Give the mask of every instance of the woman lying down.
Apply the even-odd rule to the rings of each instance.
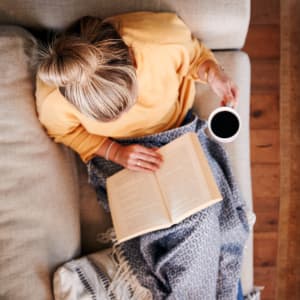
[[[42,53],[37,75],[37,89],[36,93],[39,118],[49,134],[56,142],[63,143],[78,152],[88,168],[89,178],[96,190],[99,200],[108,212],[109,207],[105,193],[105,179],[122,167],[138,172],[159,170],[164,158],[157,152],[157,148],[188,132],[195,132],[203,148],[224,200],[188,217],[170,228],[152,232],[122,243],[115,249],[122,254],[123,261],[136,277],[140,286],[147,291],[145,299],[227,299],[237,299],[243,249],[249,230],[245,210],[245,204],[239,193],[225,152],[222,147],[204,134],[205,122],[190,113],[195,95],[195,82],[206,84],[220,97],[222,104],[237,104],[238,90],[236,86],[220,67],[212,52],[193,36],[182,20],[172,13],[137,12],[111,17],[103,21],[94,17],[83,17],[56,38],[51,47]],[[130,290],[139,289],[131,285]]]

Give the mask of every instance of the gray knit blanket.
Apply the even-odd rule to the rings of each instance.
[[[204,130],[208,124],[193,114],[188,122],[180,127],[160,133],[137,138],[116,140],[124,145],[136,143],[149,147],[161,147],[185,133],[192,131],[196,132],[207,158],[217,184],[223,197],[223,201],[213,205],[187,218],[180,223],[166,229],[152,232],[125,242],[120,245],[123,254],[128,264],[135,274],[140,284],[150,290],[154,300],[166,299],[193,300],[213,300],[218,299],[235,300],[237,296],[238,281],[240,277],[243,251],[249,231],[249,227],[246,214],[246,205],[240,194],[232,173],[227,153],[220,144],[216,143],[207,136]],[[104,159],[97,157],[88,162],[89,181],[95,187],[99,201],[108,212],[109,210],[106,192],[106,178],[123,168],[122,167]]]

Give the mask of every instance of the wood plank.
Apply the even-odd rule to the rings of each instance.
[[[252,164],[252,174],[253,196],[256,198],[265,198],[263,197],[270,198],[268,197],[275,198],[279,198],[279,171],[280,169],[279,164]]]
[[[300,152],[300,145],[291,144],[291,153],[290,160],[291,158],[290,173],[290,192],[296,194],[296,195],[295,202],[297,198],[300,202],[300,164],[299,160]],[[298,195],[296,193],[298,192]],[[298,121],[300,124],[299,120]]]
[[[279,91],[279,59],[254,59],[250,61],[252,66],[251,79],[251,89],[256,92],[260,91],[266,92]]]
[[[255,233],[268,232],[277,232],[278,228],[278,221],[279,223],[278,216],[278,210],[273,210],[271,211],[264,211],[258,212],[260,211],[255,211],[256,215],[256,222],[254,226],[254,231]]]
[[[299,233],[300,221],[300,204],[299,173],[294,171],[300,169],[299,141],[300,141],[299,119],[300,105],[300,88],[299,84],[300,72],[300,29],[299,25],[300,21],[300,2],[297,0],[281,0],[281,53],[280,76],[281,85],[280,92],[280,158],[281,162],[280,177],[280,210],[278,260],[276,299],[300,299],[300,237]],[[293,177],[298,175],[298,179]]]
[[[276,274],[276,267],[271,266],[273,267],[255,267],[254,270],[255,285],[260,286],[264,286],[264,288],[261,293],[261,300],[274,300],[275,291],[276,283],[276,276],[273,275]],[[280,300],[285,300],[285,298],[284,298]]]
[[[279,59],[280,55],[280,29],[279,25],[264,25],[258,24],[260,25],[252,25],[247,35],[246,41],[243,50],[248,53],[251,59]]]
[[[279,207],[279,197],[262,197],[264,198],[255,197],[254,200],[254,207],[255,211],[260,212],[270,211],[271,210],[278,211]]]
[[[250,125],[251,129],[279,129],[279,92],[255,92],[253,91],[251,95],[251,102]]]
[[[251,141],[251,163],[278,163],[279,159],[279,133],[278,129],[253,129],[250,131]]]
[[[256,222],[254,226],[254,231],[257,232],[277,232],[278,230],[279,214],[278,215],[279,205],[279,198],[271,198],[262,197],[264,198],[255,197],[253,203],[254,211],[256,215]]]
[[[280,22],[280,0],[263,0],[265,1],[257,0],[251,0],[251,24],[279,24]]]
[[[296,103],[300,101],[299,100],[300,91],[298,92],[298,96],[295,92],[294,97],[296,98],[293,98],[293,104],[297,104],[292,106],[294,107],[292,108],[290,117],[291,121],[291,140],[290,142],[296,145],[300,145],[300,124],[299,120],[300,114],[300,105]],[[297,70],[297,75],[295,75],[295,79],[293,80],[298,81],[293,84],[299,84],[300,76],[300,70]],[[300,55],[300,45],[299,47],[299,51],[298,55]],[[299,67],[300,69],[300,66],[298,66]]]
[[[277,231],[275,232],[256,232],[254,235],[254,266],[257,267],[265,267],[276,266],[277,248],[278,237],[277,236]],[[276,274],[273,275],[276,276]]]

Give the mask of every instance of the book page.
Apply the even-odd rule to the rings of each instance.
[[[163,165],[156,173],[156,175],[160,184],[160,188],[164,196],[166,204],[170,213],[173,222],[178,222],[195,212],[196,212],[222,199],[217,187],[214,183],[214,179],[210,176],[207,177],[207,172],[211,172],[205,157],[200,158],[205,161],[199,162],[199,157],[194,148],[195,146],[192,138],[192,134],[186,134],[166,146],[161,148],[160,151],[164,157],[164,161]],[[202,163],[207,164],[207,168],[203,168]],[[212,181],[212,183],[207,181]]]
[[[167,211],[161,198],[160,190],[157,183],[154,173],[138,172],[127,170],[123,170],[112,176],[107,179],[107,187],[109,203],[112,215],[112,218],[118,241],[123,241],[141,234],[169,226],[171,225]]]

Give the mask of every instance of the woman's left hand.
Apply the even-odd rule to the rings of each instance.
[[[207,81],[211,88],[216,94],[218,96],[222,99],[221,104],[221,105],[226,106],[230,106],[234,108],[236,108],[238,102],[239,92],[238,88],[234,82],[231,79],[218,65],[214,64],[209,69],[208,74]]]

